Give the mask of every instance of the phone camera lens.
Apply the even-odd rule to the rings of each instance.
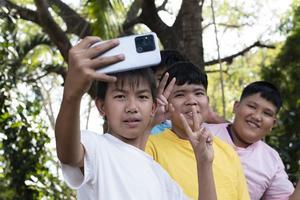
[[[139,46],[138,48],[137,46],[137,51],[138,53],[142,53],[143,51],[143,47]]]
[[[155,50],[155,46],[154,37],[151,35],[143,35],[145,36],[140,36],[135,38],[135,42],[136,50],[138,53],[142,53],[151,51]]]

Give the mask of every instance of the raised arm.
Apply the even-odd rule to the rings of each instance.
[[[193,117],[193,127],[190,127],[184,116],[181,114],[180,118],[184,126],[185,131],[187,134],[190,142],[193,148],[197,162],[198,180],[198,187],[199,191],[198,200],[217,200],[217,196],[215,186],[213,174],[212,165],[214,157],[214,153],[212,145],[212,136],[205,128],[201,127],[202,121],[201,117],[197,113],[194,105],[192,109]]]
[[[65,83],[62,102],[56,122],[55,131],[57,154],[60,161],[65,164],[69,164],[74,166],[83,167],[84,153],[84,149],[80,141],[80,105],[82,97],[89,89],[93,80],[98,80],[112,82],[116,80],[116,78],[105,74],[99,73],[94,70],[119,61],[123,59],[124,55],[119,55],[108,57],[102,57],[98,55],[118,45],[118,40],[112,40],[91,48],[92,44],[99,41],[99,38],[95,37],[86,37],[69,51],[68,64],[68,71]]]

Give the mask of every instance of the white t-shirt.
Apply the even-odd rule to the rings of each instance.
[[[91,200],[93,199],[102,200],[168,200],[187,199],[180,188],[160,166],[151,157],[141,150],[131,145],[127,144],[115,137],[109,134],[102,135],[83,130],[81,136],[81,141],[85,148],[84,167],[84,176],[78,167],[73,167],[69,165],[62,164],[63,175],[68,185],[72,188],[77,190],[78,199]]]

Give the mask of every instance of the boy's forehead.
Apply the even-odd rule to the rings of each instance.
[[[175,84],[173,90],[173,92],[176,91],[185,89],[189,89],[196,90],[194,89],[206,91],[203,85],[197,84],[190,84],[186,83],[182,85],[179,85]]]
[[[268,106],[268,108],[272,109],[277,110],[276,106],[270,101],[262,97],[261,93],[256,93],[251,95],[250,95],[241,100],[241,101],[248,102],[253,102],[258,104],[261,105],[262,105],[263,102],[263,104]]]
[[[132,80],[126,79],[120,80],[120,78],[117,82],[111,83],[108,84],[108,89],[115,90],[149,90],[150,92],[150,84],[146,81],[142,79],[136,80]]]

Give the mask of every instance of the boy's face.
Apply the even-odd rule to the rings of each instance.
[[[175,112],[172,112],[171,117],[172,122],[173,130],[179,130],[177,131],[183,130],[183,126],[179,117],[180,113],[182,113],[185,117],[190,126],[191,128],[193,124],[192,110],[192,107],[195,106],[198,114],[202,116],[200,117],[205,121],[206,116],[207,116],[209,100],[208,99],[205,88],[201,85],[193,84],[185,84],[180,86],[175,84],[172,92],[169,98],[169,102],[174,106]]]
[[[251,95],[245,98],[240,102],[236,102],[234,105],[235,118],[233,123],[233,127],[238,138],[241,138],[242,141],[236,141],[241,143],[241,146],[243,146],[243,142],[247,147],[246,143],[251,144],[258,141],[268,134],[271,130],[275,124],[276,120],[276,112],[277,110],[274,104],[261,97],[259,93]]]
[[[125,80],[123,87],[118,86],[114,83],[109,83],[106,93],[105,100],[97,100],[97,106],[102,115],[106,117],[109,125],[110,133],[122,140],[125,141],[138,138],[142,136],[145,130],[150,123],[150,121],[154,114],[156,106],[153,100],[149,84],[141,80],[138,85],[131,85]]]

